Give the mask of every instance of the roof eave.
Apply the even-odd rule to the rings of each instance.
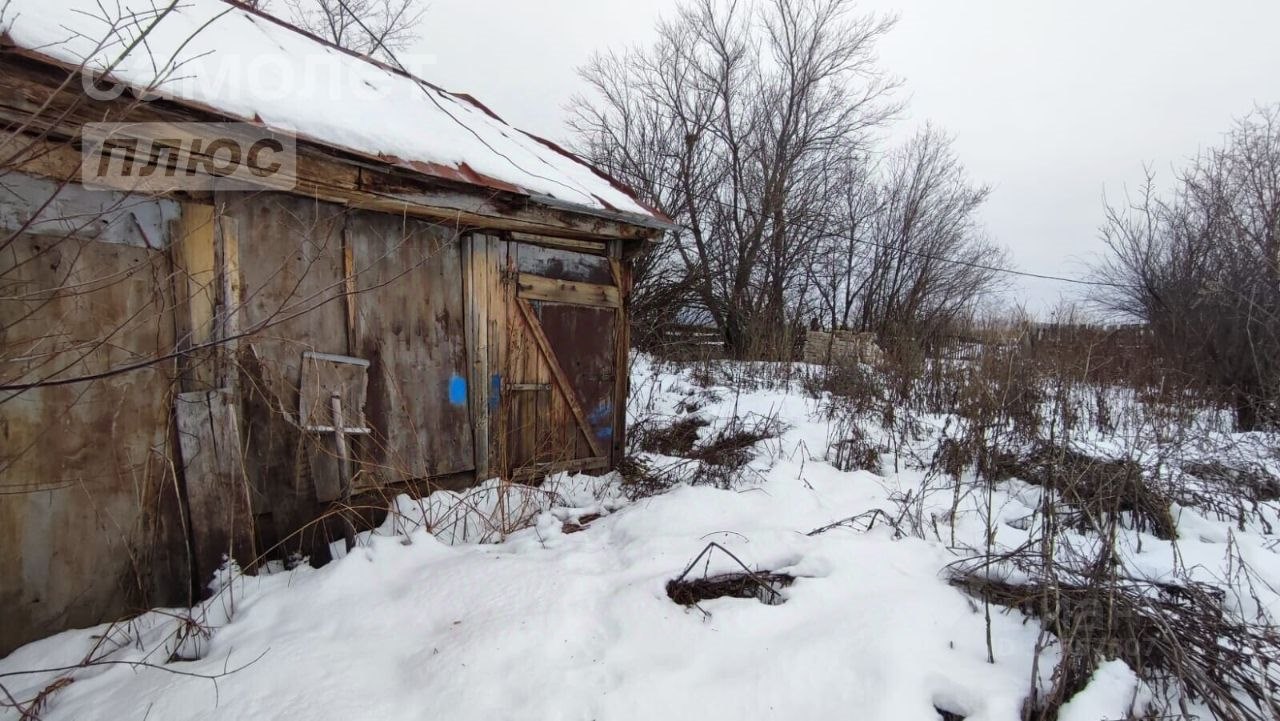
[[[634,213],[625,211],[594,208],[562,200],[553,196],[537,194],[529,194],[529,201],[549,208],[603,219],[664,232],[679,230],[679,226],[668,220],[645,214]]]

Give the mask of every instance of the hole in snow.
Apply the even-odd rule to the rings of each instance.
[[[676,603],[687,606],[693,606],[703,601],[722,597],[753,598],[767,605],[779,605],[786,601],[780,590],[792,584],[795,578],[787,574],[760,571],[753,573],[729,573],[695,579],[682,579],[669,581],[666,586],[667,596]]]

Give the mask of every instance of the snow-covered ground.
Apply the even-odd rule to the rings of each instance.
[[[711,422],[704,435],[731,417],[775,416],[785,429],[779,438],[759,442],[745,482],[730,490],[686,485],[629,503],[614,477],[554,478],[544,490],[498,501],[499,487],[490,484],[467,497],[474,518],[449,516],[459,497],[440,493],[421,503],[401,497],[398,512],[348,556],[317,570],[305,567],[225,582],[216,597],[193,614],[210,632],[192,631],[184,610],[156,610],[127,623],[69,632],[25,646],[0,662],[0,685],[21,701],[56,683],[42,705],[43,719],[631,719],[939,719],[939,708],[975,720],[1016,720],[1029,689],[1040,624],[1015,612],[992,611],[989,630],[983,606],[949,584],[945,567],[985,543],[989,524],[999,546],[1015,547],[1028,536],[1018,523],[1035,509],[1040,489],[1014,480],[1001,485],[989,498],[973,496],[950,523],[951,494],[921,500],[927,534],[899,534],[887,523],[807,532],[879,507],[895,518],[924,482],[924,471],[886,457],[883,474],[839,471],[824,460],[831,430],[814,399],[795,387],[746,390],[695,384],[689,372],[659,369],[641,358],[634,366],[633,413],[674,417],[693,410]],[[1233,547],[1266,584],[1255,591],[1263,607],[1280,601],[1280,559],[1266,530],[1208,518],[1190,509],[1177,509],[1181,537],[1176,543],[1137,533],[1124,540],[1132,568],[1153,577],[1168,576],[1180,563],[1205,579],[1226,579]],[[780,605],[723,597],[690,609],[670,601],[664,587],[713,541],[753,568],[795,575]],[[1122,661],[1109,661],[1059,716],[1071,720],[1123,718],[1141,687]],[[496,542],[479,543],[499,508],[532,523]],[[718,551],[692,574],[735,570],[734,560]],[[1040,683],[1046,684],[1059,653],[1051,644],[1039,658]],[[88,657],[107,662],[74,668]]]

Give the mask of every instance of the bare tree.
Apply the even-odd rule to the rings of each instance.
[[[854,313],[871,276],[871,262],[874,258],[874,235],[871,231],[876,217],[884,209],[883,196],[875,176],[876,166],[868,159],[852,156],[841,170],[830,203],[829,235],[825,237],[809,271],[818,313],[830,328],[848,328],[857,320]]]
[[[1108,205],[1102,236],[1111,252],[1096,265],[1095,275],[1110,286],[1096,298],[1107,308],[1148,322],[1165,357],[1177,368],[1196,374],[1233,397],[1238,428],[1246,431],[1280,422],[1280,247],[1280,104],[1258,109],[1235,123],[1221,146],[1202,153],[1176,176],[1175,188],[1167,198],[1157,195],[1151,175],[1139,195],[1122,205]]]
[[[426,9],[418,0],[285,0],[291,20],[296,25],[339,46],[368,56],[389,59],[390,53],[404,49],[418,38],[417,31]]]
[[[905,335],[922,340],[951,323],[973,313],[974,300],[994,287],[1005,260],[1003,251],[985,240],[975,216],[989,194],[989,187],[972,182],[952,150],[950,138],[933,128],[926,127],[904,146],[888,154],[881,177],[876,212],[870,216],[867,231],[870,248],[863,275],[858,278],[858,327],[885,335]]]
[[[875,65],[874,43],[894,25],[891,18],[854,14],[847,0],[767,0],[760,2],[694,1],[658,27],[659,40],[648,49],[597,56],[581,72],[594,94],[573,100],[571,121],[585,155],[644,192],[683,229],[656,249],[651,268],[680,284],[721,333],[729,353],[741,357],[755,341],[795,324],[803,314],[809,263],[825,230],[827,200],[843,158],[869,145],[870,133],[897,110],[888,99],[896,84]]]

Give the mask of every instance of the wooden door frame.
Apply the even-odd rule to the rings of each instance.
[[[606,244],[611,273],[619,294],[619,304],[616,311],[614,399],[614,426],[611,441],[610,466],[616,468],[622,461],[626,452],[626,406],[629,395],[630,381],[629,359],[630,341],[629,307],[633,280],[631,264],[626,260],[624,242],[610,239]]]
[[[480,482],[504,473],[505,469],[497,468],[498,460],[504,457],[505,434],[499,432],[503,419],[501,376],[497,374],[505,367],[507,348],[505,285],[509,276],[507,242],[494,234],[477,231],[462,235],[462,276],[465,312],[465,340],[468,369],[468,401],[471,409],[475,475],[476,481]]]

